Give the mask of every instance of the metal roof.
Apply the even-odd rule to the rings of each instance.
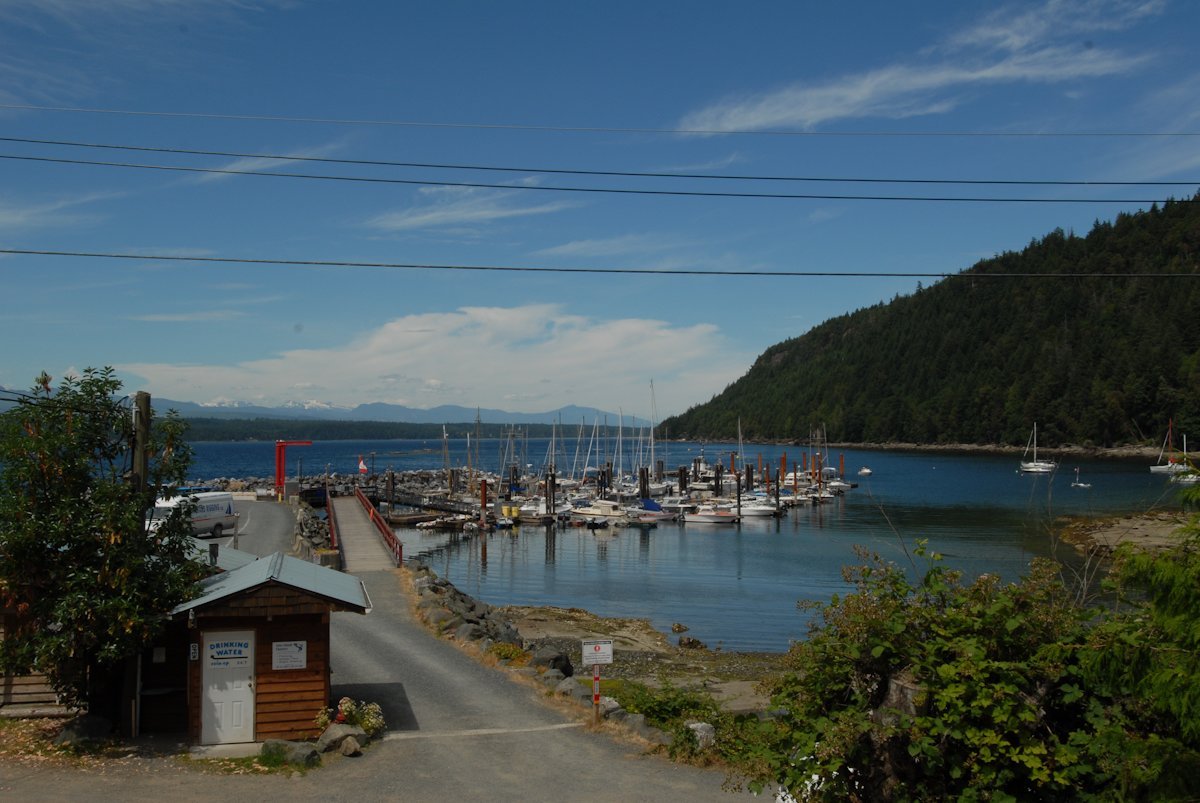
[[[216,565],[221,570],[227,572],[258,560],[257,555],[227,546],[219,546]],[[217,542],[207,542],[193,536],[191,540],[191,550],[189,555],[191,559],[205,563],[209,562],[210,548]]]
[[[177,615],[259,587],[271,582],[282,584],[329,600],[365,614],[371,610],[371,602],[364,585],[357,577],[276,552],[243,565],[214,575],[201,581],[201,592],[196,598],[178,605],[171,611],[171,615]]]

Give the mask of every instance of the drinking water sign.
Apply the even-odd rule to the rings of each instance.
[[[210,667],[219,668],[240,668],[249,666],[250,658],[250,642],[246,640],[240,640],[215,641],[208,644],[208,661]]]

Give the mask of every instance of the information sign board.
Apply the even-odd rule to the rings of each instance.
[[[281,641],[272,643],[272,670],[279,670],[302,669],[306,668],[306,641]]]
[[[583,640],[582,645],[582,666],[613,664],[613,641],[609,640]]]

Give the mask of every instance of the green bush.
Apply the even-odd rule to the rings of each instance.
[[[718,738],[719,751],[754,792],[779,786],[806,800],[1142,800],[1193,799],[1200,793],[1197,685],[1200,608],[1200,545],[1194,537],[1167,555],[1129,557],[1117,565],[1118,578],[1152,584],[1158,590],[1104,609],[1083,607],[1051,562],[1035,561],[1024,579],[1007,585],[988,575],[966,585],[933,554],[919,582],[911,582],[901,569],[863,552],[864,563],[845,572],[856,591],[820,607],[808,639],[792,646],[788,670],[769,684],[775,713],[768,721],[725,720]]]
[[[633,681],[620,681],[612,684],[610,695],[619,702],[625,710],[645,716],[647,723],[665,730],[670,730],[686,721],[702,720],[711,722],[718,715],[718,707],[710,695],[701,691],[676,686],[666,680],[658,689]]]

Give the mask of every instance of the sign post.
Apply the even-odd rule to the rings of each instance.
[[[599,724],[600,718],[600,665],[613,663],[613,640],[583,640],[582,645],[582,666],[593,666],[593,724]]]

